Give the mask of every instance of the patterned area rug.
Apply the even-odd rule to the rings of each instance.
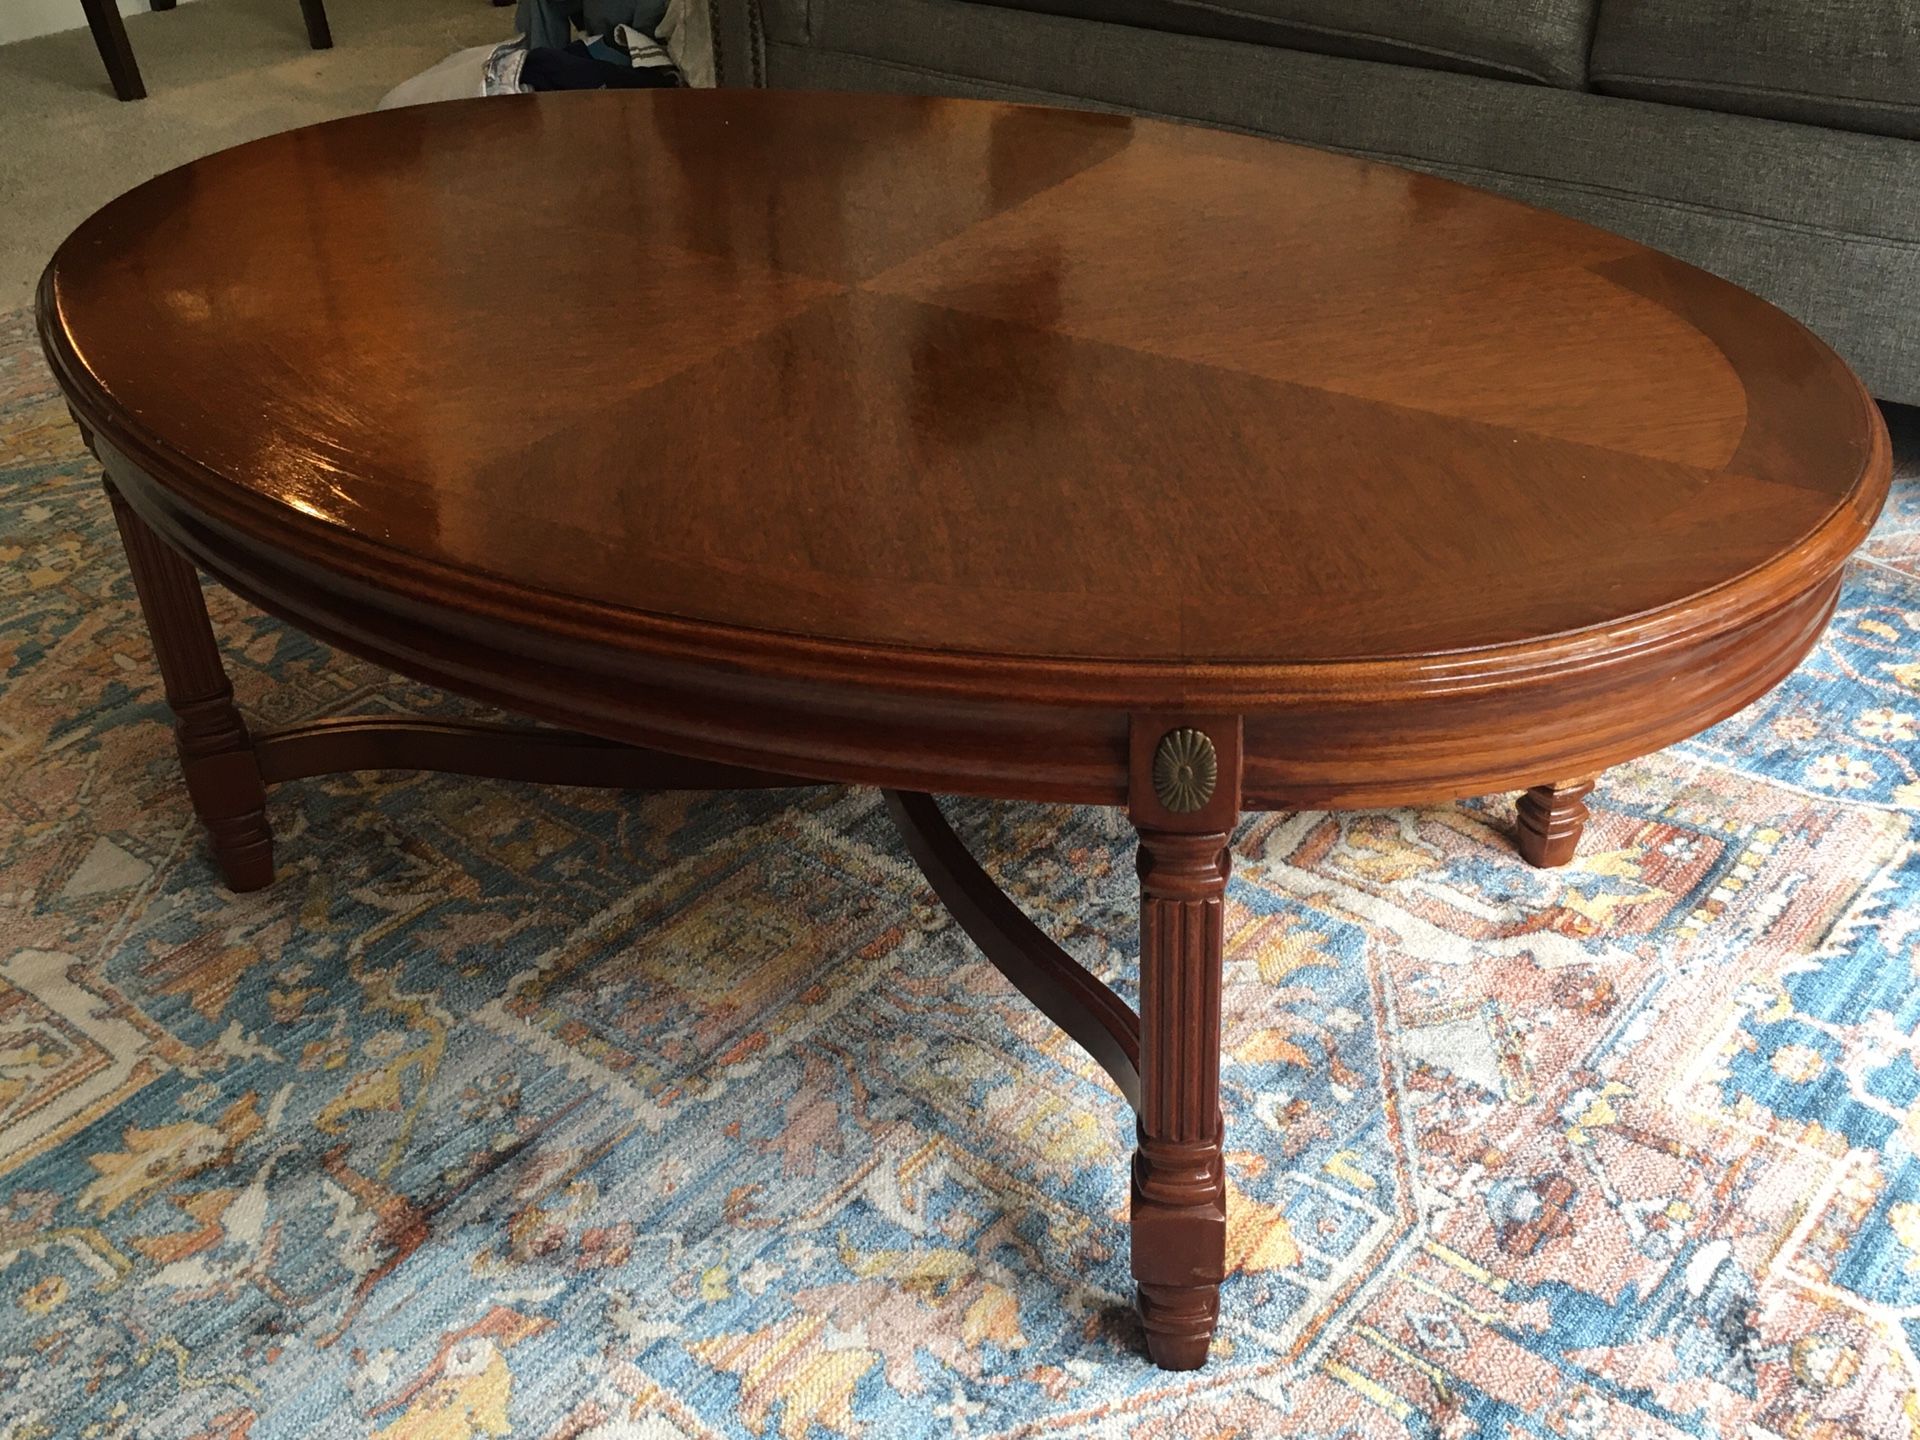
[[[1510,798],[1412,812],[1257,816],[1238,834],[1228,927],[1231,1277],[1215,1361],[1196,1376],[1149,1369],[1128,1313],[1124,1218],[1130,1116],[1089,1065],[1003,984],[934,905],[868,791],[655,798],[398,775],[297,783],[274,794],[282,873],[270,891],[236,898],[217,885],[178,782],[151,660],[97,481],[18,316],[0,322],[0,1435],[678,1439],[717,1436],[1519,1437],[1884,1437],[1920,1435],[1920,978],[1920,477],[1907,480],[1816,656],[1778,693],[1704,738],[1608,775],[1578,864],[1538,874],[1510,852]],[[954,822],[1035,916],[1124,992],[1136,958],[1129,832],[1109,812],[958,803]],[[243,706],[268,722],[373,708],[456,709],[215,597]]]

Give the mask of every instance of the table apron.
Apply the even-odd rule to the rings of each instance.
[[[882,673],[870,685],[812,681],[651,658],[411,600],[272,551],[190,511],[172,492],[102,444],[102,456],[130,506],[203,571],[257,607],[353,654],[460,695],[597,737],[702,760],[832,783],[1061,803],[1126,804],[1130,710],[1103,704],[1040,704],[981,696],[938,696],[889,690]],[[1594,773],[1682,740],[1744,707],[1782,680],[1818,641],[1837,600],[1842,573],[1835,568],[1756,619],[1661,648],[1628,652],[1581,668],[1456,693],[1305,697],[1245,714],[1245,809],[1369,808],[1440,802]],[[1224,710],[1196,693],[1192,709]]]

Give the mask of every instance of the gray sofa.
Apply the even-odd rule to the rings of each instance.
[[[1767,297],[1810,325],[1840,351],[1883,399],[1920,404],[1920,0],[710,0],[716,63],[721,82],[804,88],[877,89],[1088,104],[1236,128],[1373,157],[1460,179],[1577,216],[1693,261]]]

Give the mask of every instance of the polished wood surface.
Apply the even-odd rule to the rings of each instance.
[[[1829,350],[1790,319],[1723,282],[1602,232],[1435,179],[1262,141],[1122,117],[894,97],[723,92],[543,96],[392,111],[284,134],[183,167],[112,203],[64,244],[42,282],[42,325],[52,361],[128,497],[198,564],[266,607],[385,663],[575,728],[754,768],[923,789],[1123,803],[1127,712],[1184,705],[1247,713],[1250,805],[1398,804],[1592,774],[1710,724],[1777,681],[1823,625],[1835,570],[1879,508],[1888,472],[1885,435],[1868,397]],[[1529,719],[1476,744],[1499,705]],[[669,671],[672,690],[636,695],[632,681]],[[935,696],[945,743],[926,743]]]
[[[248,529],[308,517],[297,542],[316,557],[388,553],[409,570],[473,576],[622,613],[869,646],[1176,663],[1350,660],[1509,644],[1639,616],[1739,579],[1800,544],[1854,535],[1874,441],[1867,404],[1833,354],[1784,316],[1697,271],[1585,226],[1425,177],[1263,141],[1119,117],[905,99],[715,92],[642,99],[603,93],[420,107],[292,132],[184,167],[108,205],[64,246],[48,281],[73,380],[138,421],[140,442],[191,460]]]
[[[1138,1112],[1132,1260],[1149,1354],[1170,1369],[1204,1362],[1225,1272],[1219,1025],[1230,832],[1244,809],[1405,804],[1520,789],[1515,841],[1530,864],[1573,860],[1596,774],[1715,723],[1775,685],[1815,643],[1890,480],[1886,432],[1858,381],[1801,326],[1728,284],[1605,233],[1438,180],[1258,140],[1127,118],[899,97],[631,91],[435,105],[300,130],[185,166],[110,204],[60,248],[40,288],[43,345],[109,482],[177,725],[190,791],[230,885],[271,880],[263,785],[331,770],[407,765],[564,782],[655,786],[876,783],[926,877],[997,966],[1102,1064]],[[1141,843],[1140,1015],[1025,920],[947,829],[927,791],[1126,806]],[[254,736],[233,708],[192,567],[328,642],[566,731],[352,718]]]

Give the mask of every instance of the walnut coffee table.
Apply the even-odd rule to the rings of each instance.
[[[877,785],[930,882],[997,967],[1101,1064],[1138,1113],[1131,1261],[1151,1357],[1167,1368],[1201,1365],[1216,1321],[1224,1232],[1218,1040],[1229,835],[1244,810],[1402,805],[1519,789],[1518,850],[1537,866],[1571,858],[1597,773],[1701,730],[1774,686],[1814,644],[1890,479],[1878,412],[1842,362],[1794,321],[1729,284],[1604,232],[1432,178],[1226,133],[1049,109],[901,98],[658,92],[472,101],[373,115],[284,134],[174,170],[108,205],[60,248],[39,293],[45,351],[102,464],[174,713],[187,784],[228,884],[248,890],[272,879],[266,785],[329,771],[397,766],[618,786]],[[1140,838],[1140,1015],[1036,930],[962,849],[928,792],[1127,807]],[[301,629],[402,672],[565,729],[340,718],[254,735],[234,708],[195,569]]]

